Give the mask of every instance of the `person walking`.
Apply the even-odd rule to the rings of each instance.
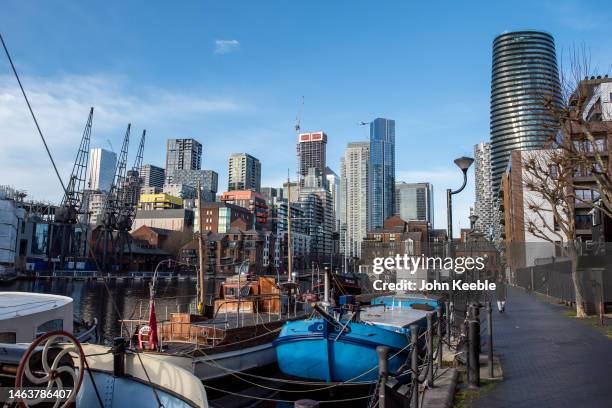
[[[499,313],[505,313],[505,306],[507,298],[507,286],[504,277],[500,271],[497,277],[496,287],[495,291],[498,309]]]

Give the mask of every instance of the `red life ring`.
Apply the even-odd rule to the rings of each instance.
[[[151,327],[148,325],[142,325],[138,331],[138,340],[139,348],[143,350],[147,349],[148,348],[150,332],[151,332]]]

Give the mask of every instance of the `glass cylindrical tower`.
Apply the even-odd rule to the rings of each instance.
[[[493,43],[493,56],[490,118],[492,187],[495,194],[499,190],[501,178],[506,168],[512,150],[525,150],[541,147],[556,127],[554,121],[544,103],[552,97],[554,103],[560,103],[561,98],[554,40],[550,34],[537,31],[519,31],[506,33],[496,37]]]

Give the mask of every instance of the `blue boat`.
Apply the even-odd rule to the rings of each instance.
[[[389,295],[377,297],[371,300],[372,305],[384,305],[391,308],[402,308],[413,307],[413,305],[420,305],[429,306],[433,309],[426,307],[422,307],[423,310],[427,310],[436,311],[436,308],[440,305],[444,306],[442,300],[443,298],[439,296],[426,295],[418,293],[404,293],[406,294]]]
[[[340,311],[341,317],[335,318],[317,308],[321,317],[285,323],[275,343],[278,364],[281,371],[288,375],[314,380],[333,382],[364,382],[375,381],[378,376],[378,359],[375,347],[380,345],[389,347],[389,372],[394,375],[399,373],[401,366],[408,363],[410,348],[410,325],[417,324],[420,332],[426,328],[426,311],[409,308],[390,308],[382,304],[368,307],[361,311],[345,312]]]

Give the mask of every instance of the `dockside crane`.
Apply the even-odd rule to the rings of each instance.
[[[114,178],[108,193],[104,201],[101,214],[102,220],[98,235],[94,243],[95,253],[100,257],[99,262],[102,269],[108,272],[110,270],[109,265],[113,264],[117,261],[115,255],[117,252],[116,241],[113,233],[117,230],[117,224],[124,194],[126,174],[126,166],[131,128],[131,124],[128,124],[124,137],[120,153],[116,165]]]
[[[116,246],[118,250],[117,259],[122,265],[126,247],[129,257],[129,264],[131,264],[131,258],[132,252],[130,231],[131,231],[136,211],[142,180],[140,176],[140,169],[142,165],[145,140],[147,130],[143,130],[134,163],[131,170],[127,172],[127,176],[123,184],[122,194],[119,204],[120,206],[118,214],[116,228],[117,232],[116,241]]]
[[[72,259],[72,267],[76,268],[77,258],[86,256],[87,231],[82,229],[81,225],[89,225],[81,222],[83,218],[87,218],[88,208],[86,193],[86,182],[89,159],[89,152],[94,108],[91,107],[68,182],[60,205],[55,213],[52,234],[52,244],[50,248],[49,258],[60,257],[60,267],[64,268],[67,259]]]

